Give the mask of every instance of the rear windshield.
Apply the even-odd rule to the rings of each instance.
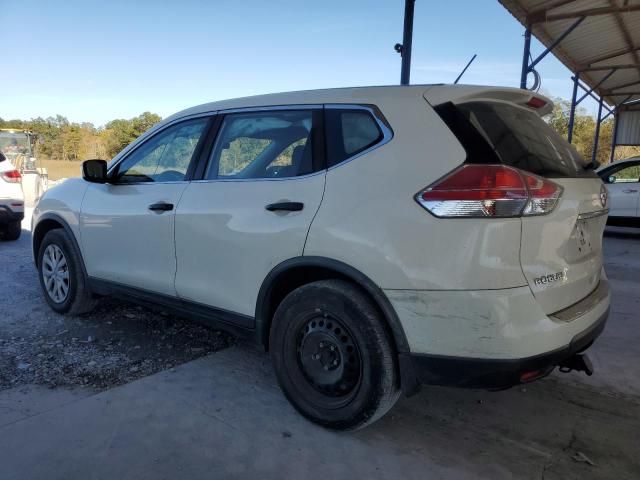
[[[580,155],[573,146],[558,134],[534,112],[506,104],[495,102],[471,102],[456,106],[451,102],[436,106],[436,110],[467,151],[467,163],[502,163],[545,177],[574,177],[595,176],[594,171],[585,168],[588,164]]]

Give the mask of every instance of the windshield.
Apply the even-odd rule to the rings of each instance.
[[[27,157],[31,156],[29,139],[26,133],[20,132],[14,132],[0,131],[0,149],[11,162],[15,164],[15,161],[18,156],[23,155]]]
[[[494,102],[471,102],[456,106],[451,103],[441,105],[436,109],[466,149],[469,163],[502,163],[545,177],[570,177],[593,176],[593,172],[585,168],[587,164],[574,147],[558,134],[534,112],[504,103]]]

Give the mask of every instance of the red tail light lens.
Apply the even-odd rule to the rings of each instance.
[[[526,182],[530,198],[528,203],[523,212],[523,215],[543,215],[552,211],[555,207],[562,192],[562,187],[551,181],[526,172],[520,172]]]
[[[11,171],[2,172],[0,175],[6,182],[13,183],[19,183],[21,180],[21,175],[19,171],[17,170],[9,170]]]
[[[537,215],[550,212],[555,206],[562,190],[560,186],[552,182],[514,168],[501,165],[463,165],[450,174],[419,193],[416,198],[421,205],[435,216],[443,218],[468,217],[513,217],[523,215]]]

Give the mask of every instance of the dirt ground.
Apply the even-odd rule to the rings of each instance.
[[[21,478],[25,463],[36,454],[50,459],[39,468],[58,468],[62,472],[85,472],[68,478],[84,478],[95,469],[94,450],[88,447],[71,459],[44,438],[67,436],[69,441],[92,445],[114,437],[108,418],[119,418],[119,432],[128,440],[111,447],[123,457],[114,463],[103,463],[103,474],[112,464],[127,471],[134,464],[150,474],[145,478],[180,478],[185,471],[173,470],[178,460],[198,472],[189,478],[210,478],[211,468],[230,469],[251,468],[244,460],[227,461],[243,452],[263,451],[273,468],[260,478],[282,478],[282,471],[306,472],[307,478],[326,478],[322,472],[330,464],[336,473],[332,478],[458,478],[605,479],[640,479],[640,285],[640,230],[608,229],[605,239],[605,264],[612,287],[612,311],[606,330],[589,352],[595,367],[594,376],[556,373],[544,380],[502,392],[489,392],[427,387],[414,397],[402,399],[384,419],[357,433],[336,435],[307,423],[291,409],[278,388],[265,355],[223,333],[162,313],[115,300],[104,300],[94,313],[81,317],[63,317],[51,312],[42,298],[30,252],[28,231],[18,242],[0,243],[0,313],[0,415],[4,405],[7,411],[0,441],[0,459],[5,448],[10,478]],[[50,412],[44,432],[36,413],[50,409],[47,402],[74,397],[87,399],[79,404],[74,400]],[[154,449],[168,448],[166,455],[147,456],[149,432],[161,431]],[[294,437],[298,453],[293,457],[278,445]],[[156,420],[149,420],[148,405],[163,409]],[[233,454],[211,455],[218,449],[222,451],[233,444]],[[108,405],[107,419],[94,413]],[[72,421],[79,431],[69,432],[65,423]],[[140,451],[132,458],[132,442]],[[49,478],[46,471],[32,478]],[[176,437],[176,425],[185,429]],[[95,478],[111,478],[106,473]]]
[[[155,311],[113,299],[104,299],[92,313],[77,317],[63,317],[51,311],[42,297],[31,255],[29,234],[26,230],[18,242],[0,242],[0,256],[2,263],[0,278],[0,290],[3,294],[0,303],[0,390],[27,384],[45,385],[51,388],[60,387],[86,386],[97,391],[125,383],[180,364],[227,347],[234,341],[231,336],[179,318],[162,311]]]

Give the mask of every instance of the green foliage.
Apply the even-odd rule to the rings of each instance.
[[[34,131],[38,138],[35,147],[36,155],[44,160],[57,160],[78,161],[90,158],[97,158],[110,159],[132,141],[161,120],[159,115],[147,111],[136,117],[128,120],[122,119],[111,121],[103,128],[96,128],[92,123],[72,123],[65,117],[60,115],[44,118],[39,117],[28,121],[20,120],[4,120],[0,118],[0,128],[11,128]]]
[[[157,123],[161,121],[161,116],[149,112],[145,112],[139,116],[129,120],[121,119],[114,120],[106,124],[105,131],[103,136],[107,155],[110,158],[114,156],[125,147],[143,133]]]

